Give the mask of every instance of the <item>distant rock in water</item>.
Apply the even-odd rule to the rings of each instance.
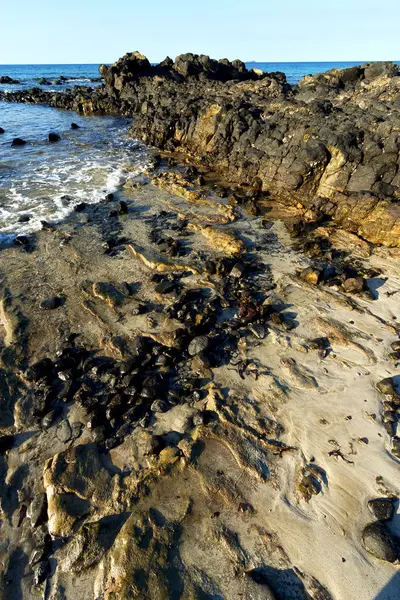
[[[49,142],[57,142],[61,139],[59,135],[55,133],[49,133],[48,138]]]
[[[5,131],[1,126],[0,128],[0,134],[4,134],[5,132]]]
[[[14,138],[11,144],[13,146],[24,146],[26,143],[26,141],[20,138]]]
[[[20,84],[20,82],[19,80],[15,80],[8,76],[0,76],[0,84]]]
[[[71,122],[71,129],[75,130],[80,128],[81,127],[77,124],[73,122],[72,124]]]

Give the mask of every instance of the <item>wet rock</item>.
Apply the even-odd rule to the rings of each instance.
[[[48,141],[53,143],[56,142],[60,141],[60,139],[61,139],[59,135],[55,133],[49,133],[48,137]]]
[[[30,221],[31,217],[31,215],[27,214],[25,214],[18,217],[18,222],[21,223],[26,223]]]
[[[302,280],[313,285],[317,285],[319,281],[321,273],[320,270],[316,269],[312,267],[307,267],[301,271],[300,275],[299,275]]]
[[[395,395],[396,391],[394,387],[393,378],[391,377],[387,377],[389,378],[385,378],[376,384],[376,389],[377,387],[378,391],[385,395]]]
[[[74,207],[74,211],[77,212],[82,212],[86,209],[87,205],[85,202],[80,202]]]
[[[14,138],[11,144],[13,146],[24,146],[27,142],[24,140],[20,138]]]
[[[59,308],[62,304],[62,300],[61,298],[56,296],[52,296],[52,297],[47,298],[40,303],[40,308],[44,310],[53,310]]]
[[[394,540],[391,534],[384,524],[376,522],[366,526],[362,533],[362,541],[364,546],[367,551],[377,558],[392,563],[396,561],[397,557],[397,552]]]
[[[354,278],[349,278],[344,281],[342,285],[342,289],[343,288],[345,292],[358,294],[362,292],[366,287],[365,279],[362,277],[358,277]]]
[[[203,335],[202,336],[198,336],[194,338],[193,338],[188,347],[188,351],[191,356],[194,356],[203,352],[208,348],[209,344],[209,340],[207,336]]]
[[[397,340],[391,343],[391,347],[394,352],[399,352],[400,350],[400,340]]]
[[[57,437],[62,443],[66,443],[70,441],[72,437],[72,430],[69,421],[66,419],[61,422],[57,428],[56,433]]]
[[[71,122],[71,129],[75,130],[80,128],[81,127],[77,124],[73,122],[72,124]]]
[[[393,517],[395,508],[394,505],[394,500],[390,498],[379,498],[368,501],[368,508],[372,515],[379,521],[390,521]]]
[[[4,134],[5,132],[5,131],[1,126],[0,128],[0,134]]]

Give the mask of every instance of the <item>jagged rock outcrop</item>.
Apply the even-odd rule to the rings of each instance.
[[[174,63],[170,58],[153,67],[145,57],[136,52],[126,55],[110,67],[99,67],[105,84],[97,89],[78,88],[67,94],[35,90],[2,94],[0,99],[45,103],[86,113],[97,112],[115,113],[133,117],[132,133],[147,143],[165,150],[186,152],[230,181],[260,187],[274,199],[298,207],[306,218],[328,217],[345,228],[374,243],[400,247],[400,177],[399,168],[400,86],[399,67],[392,63],[373,63],[306,77],[298,85],[290,86],[282,73],[263,74],[247,69],[241,61],[213,60],[206,56],[187,54],[177,57]]]

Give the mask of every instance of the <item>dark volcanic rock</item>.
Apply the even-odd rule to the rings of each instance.
[[[62,304],[62,300],[61,298],[56,296],[52,296],[44,300],[40,303],[40,308],[46,310],[52,310],[57,308],[61,306]]]
[[[170,151],[188,152],[202,161],[204,168],[222,171],[226,179],[249,187],[248,198],[265,193],[285,204],[307,210],[308,219],[327,218],[374,243],[400,247],[400,206],[396,200],[399,195],[400,179],[398,171],[400,142],[398,132],[400,128],[399,95],[400,84],[399,67],[393,63],[370,63],[343,70],[336,69],[313,76],[304,77],[298,85],[289,85],[283,73],[264,73],[247,69],[242,61],[214,60],[207,56],[188,53],[152,66],[139,52],[127,54],[111,66],[102,65],[99,69],[105,84],[95,89],[77,87],[66,93],[37,89],[0,93],[0,99],[48,104],[85,113],[102,112],[133,117],[132,133],[149,145]]]
[[[14,146],[24,146],[26,143],[26,141],[20,138],[14,138],[11,145]]]
[[[7,76],[0,76],[0,84],[19,84],[20,82],[20,81],[12,79],[11,77]]]
[[[75,130],[80,128],[81,127],[77,124],[73,122],[72,124],[71,122],[71,129]]]
[[[378,391],[385,395],[393,395],[397,392],[396,391],[394,387],[393,378],[389,377],[379,381],[376,385],[376,389],[377,387]]]
[[[377,520],[382,521],[388,521],[392,519],[394,514],[394,500],[390,498],[379,498],[368,501],[368,507],[371,513]]]
[[[5,132],[5,131],[1,126],[0,128],[0,134],[4,134]]]
[[[55,133],[49,133],[48,138],[49,142],[56,142],[61,140],[59,139],[61,139],[59,135]]]
[[[367,525],[364,529],[362,535],[363,544],[366,550],[377,558],[390,562],[395,562],[397,558],[397,550],[392,536],[384,524],[378,522]]]

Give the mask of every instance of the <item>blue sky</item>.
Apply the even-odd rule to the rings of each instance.
[[[172,0],[113,0],[66,0],[3,0],[1,11],[0,64],[71,63],[89,63],[112,62],[128,51],[139,50],[155,62],[163,59],[167,54],[172,57],[187,51],[208,54],[216,58],[240,58],[246,61],[349,61],[400,59],[400,46],[397,42],[400,17],[400,0],[337,0],[328,4],[322,0]]]

